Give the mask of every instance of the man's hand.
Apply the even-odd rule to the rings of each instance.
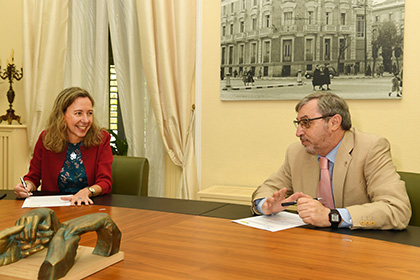
[[[288,202],[296,201],[298,199],[303,196],[305,196],[304,194],[300,192],[292,194],[292,195],[287,198],[285,198],[286,193],[287,189],[283,187],[280,191],[274,192],[272,196],[268,198],[267,199],[264,203],[262,207],[263,214],[268,215],[278,212],[280,212],[287,208],[282,206],[281,203]]]
[[[305,196],[300,198],[297,202],[297,210],[302,220],[306,223],[313,225],[317,227],[328,227],[332,225],[329,221],[329,217],[330,209],[322,205],[321,201],[316,200],[309,196]]]

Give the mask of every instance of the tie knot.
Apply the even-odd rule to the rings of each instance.
[[[328,169],[328,159],[325,157],[320,157],[319,160],[320,168],[323,169]]]

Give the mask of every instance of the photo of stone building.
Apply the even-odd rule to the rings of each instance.
[[[346,76],[362,77],[373,77],[387,72],[389,76],[402,71],[403,57],[404,0],[228,0],[221,0],[221,63],[220,74],[223,90],[235,86],[234,80],[243,81],[243,87],[258,86],[258,81],[274,79],[276,84],[283,78],[295,79],[287,81],[299,83],[301,76],[304,83],[311,79],[316,67],[327,68],[331,78]],[[253,77],[249,83],[245,82],[245,75]],[[226,77],[230,83],[226,86]],[[389,80],[386,84],[388,89]]]

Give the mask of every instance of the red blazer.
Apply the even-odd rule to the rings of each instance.
[[[30,181],[37,187],[41,184],[41,190],[59,192],[58,181],[58,176],[66,158],[67,149],[60,153],[55,153],[46,149],[43,144],[42,139],[46,131],[43,131],[40,135],[36,144],[33,157],[30,162],[29,173],[23,178]],[[110,145],[110,134],[103,130],[103,142],[98,146],[93,146],[87,149],[82,144],[81,148],[81,152],[88,180],[89,187],[96,184],[102,188],[102,194],[107,194],[111,192],[112,184],[112,175],[111,166],[113,159],[112,151]]]

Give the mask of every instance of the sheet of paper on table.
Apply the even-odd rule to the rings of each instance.
[[[23,202],[22,208],[27,208],[46,207],[70,206],[70,201],[66,201],[61,199],[63,197],[68,197],[73,195],[53,195],[49,196],[31,196],[25,199],[24,204]]]
[[[298,214],[291,213],[284,211],[274,215],[268,216],[263,215],[235,220],[233,222],[244,225],[273,232],[279,231],[295,227],[301,226],[306,224],[301,219]]]

